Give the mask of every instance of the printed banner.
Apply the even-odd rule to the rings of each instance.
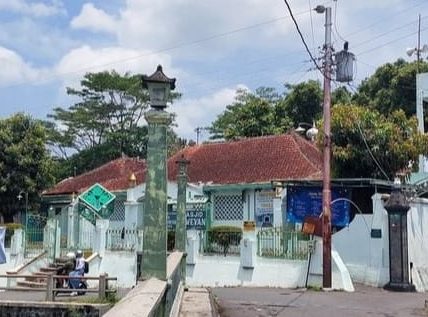
[[[0,264],[2,264],[6,263],[5,242],[6,227],[0,227]]]
[[[268,227],[273,225],[273,200],[276,194],[275,191],[264,191],[256,192],[255,203],[255,211],[256,227]]]
[[[291,187],[287,188],[286,222],[303,223],[304,218],[307,216],[319,216],[322,211],[322,189],[318,187],[308,187],[299,186],[295,187]],[[349,224],[350,216],[350,205],[348,201],[341,200],[333,203],[331,207],[332,217],[332,225],[341,226],[345,226]],[[345,189],[338,189],[332,188],[331,192],[333,201],[339,198],[345,198],[349,199],[349,192]]]
[[[197,203],[199,204],[186,204],[186,229],[205,230],[206,226],[206,221],[205,210],[203,210],[203,204]],[[177,218],[177,213],[176,204],[169,206],[167,217],[167,226],[168,230],[174,230],[176,226]]]

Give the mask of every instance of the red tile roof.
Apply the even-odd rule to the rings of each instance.
[[[133,172],[137,178],[137,184],[143,182],[144,178],[142,173],[135,173],[138,171],[146,169],[146,164],[144,160],[135,158],[123,157],[109,162],[95,169],[75,177],[72,177],[65,179],[43,193],[45,195],[69,194],[74,193],[80,193],[96,183],[100,184],[110,191],[119,191],[129,187],[129,178]]]
[[[168,180],[175,180],[178,172],[177,160],[183,156],[191,162],[188,168],[188,182],[197,182],[217,184],[236,184],[269,182],[274,179],[320,179],[322,174],[322,155],[315,145],[294,133],[290,134],[243,139],[236,141],[204,144],[185,148],[177,153],[168,160]],[[130,175],[134,173],[137,178],[137,184],[143,183],[146,167],[145,161],[133,158],[123,157],[110,162],[92,171],[73,178],[66,179],[44,193],[45,195],[62,194],[75,192],[80,193],[93,184],[97,182],[112,191],[122,190],[128,188]]]

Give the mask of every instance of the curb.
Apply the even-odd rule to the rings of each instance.
[[[206,288],[209,294],[210,303],[211,307],[211,316],[214,317],[220,317],[219,308],[219,307],[218,303],[211,290],[211,288]]]

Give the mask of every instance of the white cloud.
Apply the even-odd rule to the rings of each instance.
[[[102,10],[98,9],[91,3],[87,3],[83,5],[80,14],[72,19],[71,24],[72,28],[79,29],[87,29],[94,32],[103,32],[114,33],[116,28],[117,23],[114,18],[109,15]]]
[[[0,85],[3,86],[11,86],[9,85],[19,84],[23,82],[37,84],[41,76],[45,75],[47,71],[43,69],[38,69],[34,68],[23,60],[17,53],[4,47],[0,47],[0,61],[2,65],[2,70],[0,73]]]
[[[185,53],[193,53],[195,57],[201,58],[199,51],[210,51],[210,57],[214,54],[223,55],[227,52],[241,47],[245,45],[277,45],[278,35],[286,35],[293,27],[290,20],[286,18],[273,21],[287,15],[284,4],[280,1],[254,0],[218,0],[214,2],[187,0],[161,0],[153,1],[127,0],[124,8],[120,10],[118,16],[113,16],[89,3],[85,4],[80,14],[72,22],[72,26],[98,32],[102,31],[116,34],[120,46],[139,48],[147,48],[158,50],[182,45],[190,42],[199,40],[223,33],[220,40],[212,40],[191,46]],[[295,5],[296,13],[308,10],[307,4]],[[309,14],[297,16],[302,21],[309,18]],[[237,32],[232,31],[250,26],[247,31],[243,30]],[[266,25],[261,22],[272,21]]]
[[[165,54],[153,54],[149,51],[128,49],[120,47],[93,48],[89,46],[83,46],[72,50],[63,57],[57,65],[56,70],[57,75],[64,77],[76,76],[80,77],[87,72],[95,72],[114,69],[119,72],[148,73],[154,72],[156,65],[160,64],[167,68],[169,72],[173,72],[171,65],[170,57]]]
[[[237,88],[247,89],[242,84],[234,87],[220,89],[219,91],[205,97],[197,98],[193,98],[180,100],[173,104],[169,110],[177,114],[176,120],[178,127],[175,129],[179,136],[194,140],[196,139],[194,129],[197,127],[204,127],[209,126],[216,117],[225,110],[226,105],[233,103]]]
[[[37,17],[43,17],[56,15],[61,14],[65,14],[65,10],[63,5],[61,1],[57,0],[53,0],[50,4],[48,4],[41,2],[30,2],[23,0],[0,0],[0,10],[9,11]]]

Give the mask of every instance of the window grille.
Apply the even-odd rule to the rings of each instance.
[[[243,209],[242,194],[235,194],[231,195],[214,195],[214,220],[222,221],[239,220],[243,220]]]
[[[109,219],[111,220],[109,221],[125,221],[125,208],[124,201],[117,198],[116,198],[114,202],[114,211],[111,215]]]

